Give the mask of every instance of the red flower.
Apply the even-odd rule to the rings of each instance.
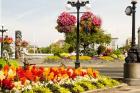
[[[2,85],[1,83],[2,89],[6,89],[11,90],[14,86],[14,85],[11,79],[6,79],[2,80]]]
[[[97,78],[97,74],[94,70],[93,75],[94,76],[92,77]]]
[[[4,71],[8,71],[9,69],[9,65],[6,64],[4,67]]]

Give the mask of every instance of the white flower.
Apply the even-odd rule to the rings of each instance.
[[[14,82],[15,88],[17,89],[21,89],[22,87],[21,81],[17,81],[19,82]]]
[[[29,89],[32,89],[32,87],[33,86],[29,85],[28,84],[27,89],[31,90]]]
[[[4,72],[2,71],[0,71],[0,80],[1,80],[5,79]]]

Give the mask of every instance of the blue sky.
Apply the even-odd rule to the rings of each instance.
[[[0,0],[0,12],[1,16],[0,21],[1,25],[3,25],[9,30],[5,33],[7,34],[13,37],[14,37],[15,30],[21,30],[23,35],[23,39],[27,40],[28,41],[32,44],[34,44],[38,46],[47,46],[51,43],[63,38],[64,37],[62,33],[58,33],[55,29],[56,24],[56,20],[58,16],[61,12],[66,11],[65,4],[66,6],[67,0]],[[131,0],[89,0],[91,5],[92,11],[94,14],[99,15],[102,19],[103,22],[102,27],[105,31],[106,33],[110,33],[113,37],[118,37],[119,39],[119,43],[118,41],[119,46],[125,43],[126,38],[131,37],[131,16],[126,16],[124,12],[126,7],[132,4],[130,4]],[[136,26],[136,31],[140,24],[140,2],[138,2],[137,6],[136,19],[137,17]],[[82,7],[81,11],[86,11]],[[75,11],[74,7],[71,11]]]

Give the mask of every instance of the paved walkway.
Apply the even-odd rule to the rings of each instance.
[[[111,93],[140,93],[140,86],[125,86],[117,89],[113,92]]]

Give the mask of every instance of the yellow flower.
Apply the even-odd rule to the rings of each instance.
[[[6,79],[5,78],[5,76],[3,71],[0,71],[0,80]]]
[[[11,78],[13,78],[16,74],[16,72],[15,72],[11,69],[9,69],[8,73],[8,77]]]

